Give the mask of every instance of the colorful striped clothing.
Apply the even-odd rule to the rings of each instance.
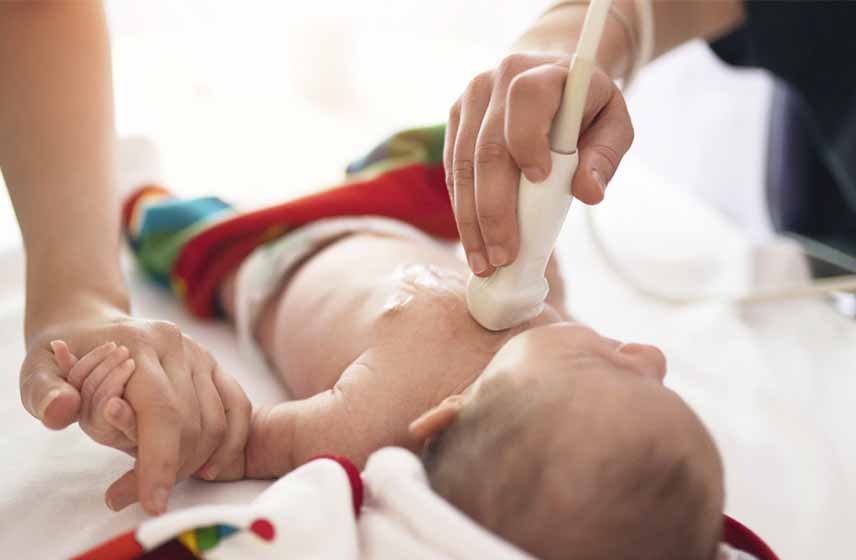
[[[217,198],[207,197],[185,200],[174,198],[169,191],[159,186],[145,186],[135,191],[123,204],[122,219],[123,229],[138,263],[155,281],[169,287],[194,315],[201,317],[217,316],[216,290],[225,275],[234,270],[255,248],[294,229],[323,218],[376,215],[400,220],[438,238],[457,239],[457,231],[446,187],[442,164],[444,126],[410,130],[396,134],[349,167],[345,183],[322,192],[259,210],[243,212]]]

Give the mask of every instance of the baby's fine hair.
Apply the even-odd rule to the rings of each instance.
[[[506,381],[492,380],[482,387],[480,398],[463,409],[458,418],[426,447],[422,460],[434,490],[481,525],[528,552],[542,559],[572,558],[576,560],[711,560],[716,557],[721,528],[722,492],[703,483],[696,472],[696,457],[681,452],[650,429],[634,441],[615,439],[622,444],[602,454],[588,467],[577,468],[586,447],[605,429],[611,429],[589,409],[574,402],[566,383],[553,383],[522,396],[521,389]]]

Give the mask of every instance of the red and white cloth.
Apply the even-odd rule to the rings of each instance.
[[[415,455],[401,448],[390,447],[374,452],[362,474],[346,459],[339,457],[323,457],[313,460],[280,479],[248,505],[204,506],[178,511],[146,522],[135,531],[121,536],[77,557],[86,560],[125,558],[167,559],[201,558],[213,560],[299,558],[304,559],[369,560],[490,558],[496,560],[531,560],[531,556],[484,529],[433,492],[421,463]],[[742,525],[726,517],[719,560],[776,560],[776,556],[759,538]],[[195,529],[223,524],[233,528],[229,535],[206,547],[192,534]]]

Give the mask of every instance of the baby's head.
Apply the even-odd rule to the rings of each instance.
[[[715,557],[722,517],[723,477],[719,455],[709,433],[686,404],[662,384],[666,360],[654,347],[614,342],[583,326],[568,323],[530,330],[508,341],[475,384],[462,395],[449,398],[415,422],[411,430],[419,438],[429,440],[423,458],[431,484],[439,494],[483,526],[539,558],[687,560],[710,560]]]

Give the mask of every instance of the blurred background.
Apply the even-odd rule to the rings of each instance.
[[[214,192],[249,206],[333,183],[340,179],[345,165],[386,135],[401,128],[444,121],[450,106],[477,73],[496,65],[517,35],[545,8],[549,0],[450,0],[385,2],[380,0],[308,2],[201,0],[131,2],[110,0],[107,5],[112,36],[117,127],[120,135],[140,134],[152,138],[161,148],[166,177],[172,189],[187,194]],[[684,46],[650,65],[627,97],[637,133],[631,153],[658,176],[695,193],[724,212],[727,218],[757,238],[768,231],[763,205],[762,170],[769,82],[761,72],[734,71],[722,65],[702,42]],[[5,189],[0,198],[0,249],[21,243]]]

